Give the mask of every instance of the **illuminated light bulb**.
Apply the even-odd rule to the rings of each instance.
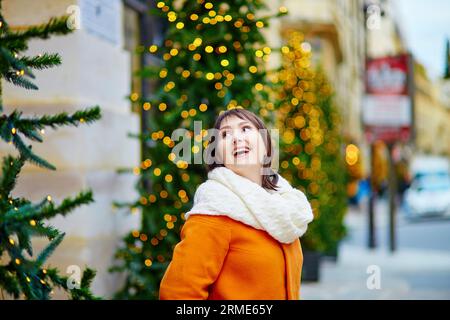
[[[49,202],[52,201],[52,197],[49,195],[48,194],[47,199]]]
[[[222,53],[226,53],[227,51],[227,47],[225,46],[220,46],[219,48],[219,52]]]
[[[208,9],[208,10],[213,8],[213,4],[210,2],[208,2],[205,4],[205,8]]]
[[[288,11],[288,9],[284,6],[282,6],[279,8],[279,12],[282,13],[287,13]]]
[[[29,222],[31,226],[34,226],[32,227],[36,226],[36,221],[34,220],[30,220]]]
[[[193,108],[192,107],[189,111],[189,115],[192,117],[196,115],[197,111]]]
[[[198,20],[198,15],[196,14],[191,14],[190,18],[193,22],[194,21]]]
[[[179,29],[183,29],[184,27],[184,23],[183,22],[179,22],[176,24],[176,28]]]
[[[164,103],[160,103],[158,107],[160,111],[165,111],[167,109],[167,105]]]
[[[201,59],[201,55],[198,53],[197,53],[193,55],[193,59],[196,61],[199,61]]]
[[[216,16],[216,12],[213,10],[212,10],[208,12],[208,15],[211,17],[215,17]]]
[[[289,47],[285,46],[284,45],[281,49],[282,53],[286,54],[289,53],[290,50]]]
[[[15,243],[13,239],[11,238],[9,238],[9,243],[12,245],[16,244]]]
[[[168,174],[165,176],[165,180],[168,182],[172,182],[173,180],[173,179],[172,175]]]
[[[150,267],[152,265],[152,261],[150,259],[146,259],[145,262],[144,262],[147,267]]]
[[[263,57],[263,53],[264,54],[262,50],[258,50],[255,52],[255,56],[259,57]]]
[[[158,47],[155,45],[151,45],[149,48],[149,52],[154,53],[157,51]]]
[[[16,134],[16,129],[14,128],[11,129],[12,134]]]
[[[202,44],[202,39],[200,38],[196,38],[193,43],[194,45],[198,47],[199,46]]]
[[[202,20],[203,23],[205,24],[209,24],[211,20],[209,17],[204,17]]]
[[[226,19],[224,20],[228,22],[232,20],[232,16],[231,15],[227,15],[223,18]]]
[[[189,114],[186,110],[183,110],[181,113],[181,117],[184,118],[188,118]]]
[[[265,47],[264,46],[263,51],[265,54],[270,54],[271,52],[271,48],[269,47]]]
[[[157,168],[155,168],[153,172],[155,176],[160,176],[161,173],[161,169]]]
[[[312,48],[310,43],[306,42],[303,42],[301,45],[301,49],[305,52],[311,52]]]
[[[199,150],[200,150],[198,146],[194,146],[191,148],[193,153],[195,154],[199,152]]]
[[[212,53],[214,49],[213,47],[208,45],[208,46],[205,47],[205,52],[210,53]]]
[[[174,48],[175,49],[171,49],[170,51],[170,55],[172,56],[176,56],[178,54],[178,50]]]
[[[264,86],[260,83],[258,83],[255,85],[255,89],[259,91],[263,90]]]
[[[258,21],[257,23],[256,21],[256,26],[259,28],[263,28],[264,27],[264,23],[262,21]]]
[[[167,75],[167,71],[166,69],[162,69],[159,73],[159,77],[161,78],[165,78]]]
[[[151,106],[152,105],[148,102],[145,102],[143,105],[143,109],[147,111],[150,110]]]
[[[206,104],[202,103],[201,105],[200,103],[199,109],[201,112],[205,112],[207,110],[208,106]]]
[[[157,5],[158,8],[163,8],[165,5],[165,3],[163,2],[158,2]]]
[[[148,239],[147,235],[143,234],[141,234],[139,238],[140,238],[140,240],[144,242],[148,240]]]
[[[21,260],[18,258],[16,258],[15,261],[16,264],[19,265],[21,264]]]
[[[209,80],[213,80],[214,78],[214,74],[210,72],[209,71],[206,75],[206,79]]]
[[[140,234],[141,233],[137,230],[133,230],[132,232],[132,236],[136,238],[138,238]]]
[[[257,71],[257,67],[255,66],[251,66],[250,65],[249,70],[251,73],[256,73]]]
[[[130,97],[130,98],[133,102],[137,101],[139,97],[138,93],[132,93]]]
[[[182,72],[182,76],[185,78],[188,78],[190,75],[190,71],[189,70],[185,70]]]

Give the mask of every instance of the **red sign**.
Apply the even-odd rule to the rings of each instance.
[[[363,121],[367,139],[371,142],[378,140],[382,140],[386,142],[404,141],[408,141],[410,137],[410,129],[412,121],[412,109],[411,98],[408,91],[410,78],[409,71],[409,55],[402,55],[393,57],[386,57],[368,60],[366,66],[366,95],[364,100],[363,113]]]

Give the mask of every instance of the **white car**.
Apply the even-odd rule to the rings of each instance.
[[[450,216],[450,177],[448,173],[444,172],[438,173],[429,173],[416,176],[412,182],[410,187],[405,191],[404,198],[404,207],[405,213],[408,218],[416,218],[430,216]]]

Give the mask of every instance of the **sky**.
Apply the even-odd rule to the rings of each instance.
[[[445,61],[445,43],[447,38],[450,38],[450,0],[391,0],[402,33],[409,48],[418,61],[426,67],[428,75],[434,79],[441,77],[444,71]]]

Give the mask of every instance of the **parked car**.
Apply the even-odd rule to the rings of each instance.
[[[411,164],[411,169],[412,181],[410,187],[405,191],[403,204],[405,213],[408,218],[417,218],[429,216],[450,216],[450,184],[449,163],[448,159],[441,157],[422,156],[414,159]]]

